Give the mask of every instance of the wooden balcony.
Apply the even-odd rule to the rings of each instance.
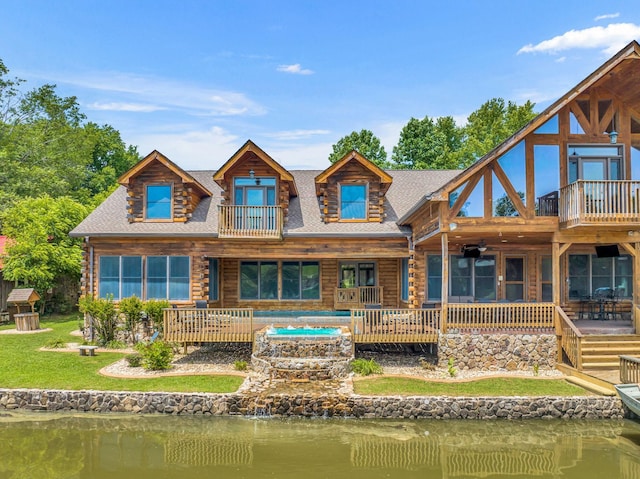
[[[343,288],[336,288],[334,295],[334,309],[337,310],[362,309],[367,304],[377,304],[382,305],[383,299],[383,287],[379,286],[367,286],[365,287]]]
[[[640,181],[591,181],[579,180],[564,187],[560,191],[559,216],[560,227],[567,228],[590,225],[607,226],[620,226],[640,221]]]
[[[220,238],[245,238],[268,239],[281,239],[283,227],[283,212],[281,206],[255,206],[233,205],[218,205],[219,221],[218,234]]]

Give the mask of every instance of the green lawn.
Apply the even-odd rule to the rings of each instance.
[[[375,377],[366,379],[354,381],[354,389],[357,394],[368,395],[413,395],[436,396],[576,396],[582,396],[589,394],[583,389],[560,379],[490,378],[467,382],[436,382],[410,378],[386,377]]]
[[[52,351],[39,351],[46,343],[58,338],[65,342],[79,342],[80,338],[69,335],[73,330],[77,330],[80,317],[75,315],[58,318],[41,318],[40,327],[54,329],[46,333],[11,335],[0,335],[0,388],[28,388],[81,390],[85,389],[123,391],[206,392],[223,393],[236,391],[244,379],[238,376],[185,376],[142,379],[108,378],[97,373],[101,368],[123,357],[126,353],[101,353],[94,357],[82,357],[76,353]],[[0,327],[0,330],[15,328],[14,325]]]

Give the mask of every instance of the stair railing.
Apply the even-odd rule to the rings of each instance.
[[[582,335],[581,333],[566,314],[563,309],[557,306],[558,320],[558,325],[561,335],[561,347],[564,352],[574,368],[582,371]]]

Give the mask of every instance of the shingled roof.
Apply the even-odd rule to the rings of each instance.
[[[319,205],[315,189],[315,178],[323,171],[315,170],[295,170],[290,171],[298,188],[298,196],[291,198],[289,209],[289,220],[283,231],[284,237],[359,236],[405,236],[408,230],[395,222],[427,195],[440,188],[458,174],[460,170],[393,170],[388,173],[393,176],[393,183],[387,192],[385,210],[387,216],[382,223],[370,222],[340,222],[324,223],[321,218]],[[190,220],[184,223],[164,222],[139,222],[129,223],[126,216],[127,194],[125,186],[121,186],[113,193],[70,233],[72,237],[164,237],[168,236],[193,237],[216,237],[218,232],[218,211],[217,207],[220,203],[221,187],[213,181],[215,171],[204,170],[187,172],[213,194],[211,197],[206,197],[198,204]]]

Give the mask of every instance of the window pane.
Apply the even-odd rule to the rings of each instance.
[[[146,208],[146,218],[151,219],[171,219],[171,185],[150,185],[146,187]]]
[[[534,134],[558,134],[559,130],[558,116],[557,114],[552,117],[546,122],[537,129],[535,130]]]
[[[524,281],[524,262],[523,258],[505,258],[505,277],[506,281]]]
[[[556,216],[558,211],[559,169],[559,145],[533,145],[534,157],[534,171],[536,206],[536,214],[542,216]]]
[[[124,298],[136,295],[138,298],[142,298],[142,258],[139,256],[122,256],[122,297]]]
[[[147,299],[167,299],[167,256],[149,256],[147,259]]]
[[[401,261],[401,301],[408,301],[409,274],[408,270],[409,268],[408,258],[403,258]]]
[[[506,284],[506,299],[510,301],[522,300],[524,298],[523,293],[524,295],[524,289],[522,284]]]
[[[491,300],[496,299],[495,266],[495,256],[488,256],[481,258],[475,259],[474,267],[475,279],[475,298]]]
[[[111,296],[116,300],[120,299],[119,294],[119,281],[120,257],[116,256],[101,256],[99,264],[100,271],[99,278],[99,297],[104,298]]]
[[[375,286],[375,263],[361,263],[358,265],[359,271],[359,281],[358,286]]]
[[[340,267],[341,267],[340,286],[342,288],[352,288],[356,286],[356,264],[341,264]]]
[[[300,299],[300,264],[297,262],[283,262],[282,267],[282,299]]]
[[[242,262],[241,268],[240,295],[241,299],[258,299],[258,262]]]
[[[341,209],[340,215],[341,219],[366,219],[366,185],[341,185],[340,193]]]
[[[542,284],[542,301],[545,302],[552,302],[553,300],[552,285],[547,283],[548,284]]]
[[[442,259],[440,255],[427,255],[427,272],[428,276],[427,287],[427,298],[430,300],[440,301],[442,297]]]
[[[542,257],[541,264],[541,277],[542,281],[547,282],[552,282],[552,257]]]
[[[213,301],[218,300],[219,295],[218,290],[218,259],[209,258],[209,299]]]
[[[302,299],[320,299],[320,272],[319,263],[315,262],[302,262]]]
[[[589,255],[569,255],[569,299],[579,299],[583,297],[592,295],[589,280],[590,271],[589,266]]]
[[[190,281],[190,262],[188,256],[173,256],[169,258],[169,299],[174,300],[188,300],[190,297],[189,291]]]
[[[260,264],[260,299],[278,299],[278,265],[274,262],[264,262]]]
[[[451,295],[458,296],[472,296],[472,282],[471,259],[458,256],[451,256]]]

